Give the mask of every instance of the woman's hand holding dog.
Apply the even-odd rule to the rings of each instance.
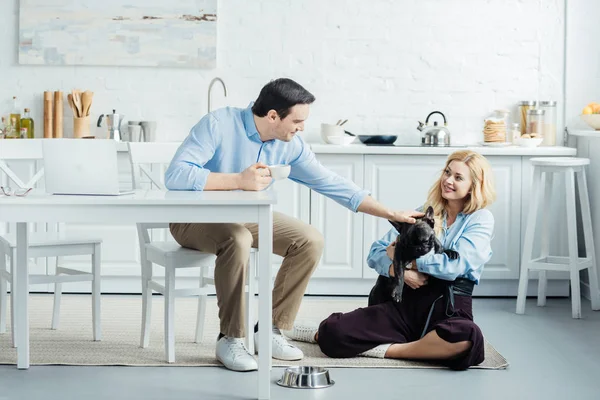
[[[406,270],[404,273],[404,281],[409,287],[413,289],[417,289],[427,284],[428,282],[428,275],[422,273],[415,270]]]

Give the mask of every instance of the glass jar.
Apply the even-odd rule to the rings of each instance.
[[[490,116],[485,119],[483,132],[484,136],[484,143],[498,143],[507,141],[507,134],[508,118],[510,113],[508,110],[500,109],[494,111]]]
[[[513,144],[517,143],[521,136],[521,128],[519,123],[518,122],[516,123],[512,123],[511,128],[510,135],[509,135]]]
[[[522,101],[518,103],[518,104],[520,120],[521,134],[522,135],[527,133],[527,113],[529,109],[535,108],[536,104],[537,104],[536,101]]]
[[[557,101],[540,101],[538,108],[545,111],[544,118],[544,139],[541,145],[544,146],[554,146],[556,143],[556,135],[557,115],[556,111]]]
[[[545,111],[540,109],[529,109],[527,112],[527,116],[526,135],[532,138],[544,138],[544,123]]]

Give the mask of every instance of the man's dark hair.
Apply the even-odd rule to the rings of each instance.
[[[263,87],[257,99],[252,107],[253,114],[259,117],[265,117],[270,110],[275,110],[280,118],[283,119],[289,114],[292,107],[298,104],[310,104],[315,101],[315,97],[308,91],[298,83],[288,78],[279,78],[268,83]]]

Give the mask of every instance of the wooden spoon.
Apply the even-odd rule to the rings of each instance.
[[[73,100],[74,103],[76,107],[77,113],[76,117],[82,117],[83,113],[81,101],[81,94],[80,90],[72,90]]]
[[[89,111],[91,107],[93,95],[93,92],[86,90],[86,91],[82,93],[81,99],[83,110],[83,115],[84,117],[89,115]]]
[[[74,103],[73,96],[70,92],[67,97],[68,97],[68,101],[69,105],[71,108],[75,117],[77,117],[77,111],[76,107]]]

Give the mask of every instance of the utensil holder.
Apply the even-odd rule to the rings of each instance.
[[[73,134],[74,138],[82,138],[91,136],[90,131],[90,122],[89,116],[84,117],[73,117]]]

